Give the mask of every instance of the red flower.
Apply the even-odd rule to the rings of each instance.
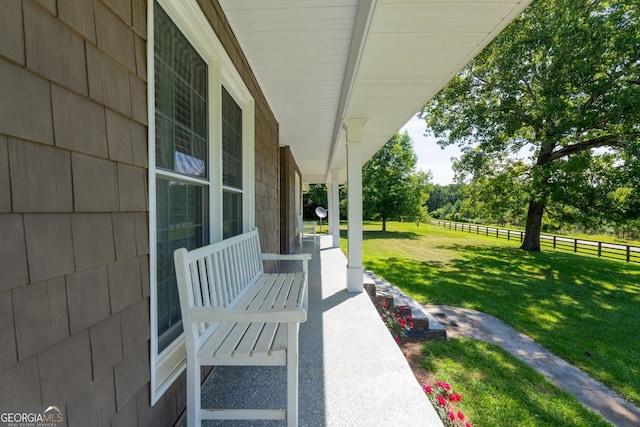
[[[453,412],[449,411],[448,414],[449,419],[452,421],[456,420],[455,419],[455,414]]]
[[[399,343],[401,342],[401,338],[399,337],[395,337],[396,342]]]
[[[467,422],[466,424],[465,422],[465,427],[472,427],[472,425],[471,424]]]
[[[450,397],[450,401],[458,402],[462,400],[461,395],[458,393],[452,393]]]
[[[438,402],[441,406],[445,406],[446,404],[446,400],[442,397],[444,396],[439,395],[437,398]]]
[[[410,329],[413,329],[414,328],[414,324],[415,323],[411,322],[409,324]]]
[[[387,301],[383,301],[382,304],[383,307],[386,308],[387,308],[388,304]]]
[[[427,393],[431,393],[433,390],[431,386],[426,384],[422,384],[422,386],[423,390]]]
[[[457,414],[458,418],[463,421],[465,420],[465,417],[463,413],[459,411]]]
[[[406,315],[408,316],[405,316],[407,320],[411,320],[412,319],[411,315]]]
[[[437,384],[440,387],[445,390],[450,391],[451,389],[451,387],[449,383],[446,383],[442,381],[438,381]]]
[[[400,317],[401,316],[397,313],[394,313],[393,315],[396,319]]]

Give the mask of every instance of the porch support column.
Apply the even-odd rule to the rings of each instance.
[[[362,131],[367,119],[344,119],[347,132],[347,153],[348,217],[348,259],[347,292],[363,292],[362,244],[363,240],[362,203],[362,166],[363,162],[362,145]]]
[[[338,182],[339,173],[338,169],[332,169],[330,174],[331,178],[329,185],[327,186],[328,190],[329,219],[330,223],[330,233],[333,237],[332,246],[336,248],[340,246],[340,214],[339,203],[340,205],[339,196],[339,180]]]

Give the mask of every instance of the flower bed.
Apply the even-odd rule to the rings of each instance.
[[[453,392],[451,385],[442,381],[438,381],[435,386],[422,384],[423,389],[429,398],[445,426],[450,427],[473,427],[466,419],[465,414],[456,408],[456,403],[462,401],[461,394]]]
[[[388,308],[389,304],[384,300],[382,303],[382,309],[381,318],[398,344],[401,342],[402,338],[406,337],[408,332],[412,330],[414,326],[411,315],[407,314],[403,314],[397,310],[390,311]]]

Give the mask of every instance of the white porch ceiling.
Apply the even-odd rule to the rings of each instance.
[[[307,183],[323,183],[332,169],[340,170],[341,181],[346,178],[346,135],[342,125],[344,118],[367,118],[363,131],[364,158],[368,159],[462,68],[474,56],[529,4],[530,0],[220,0],[221,5],[279,123],[281,145],[289,145]]]

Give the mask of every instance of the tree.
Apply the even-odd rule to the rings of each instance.
[[[594,214],[596,205],[602,207],[602,197],[615,194],[619,185],[625,185],[637,196],[638,182],[617,183],[613,176],[620,177],[623,170],[636,168],[640,151],[640,30],[640,3],[627,0],[536,0],[453,79],[421,112],[429,128],[439,139],[442,146],[457,144],[463,149],[458,165],[472,175],[477,173],[488,178],[495,175],[486,172],[494,168],[513,171],[511,164],[518,155],[525,166],[516,178],[521,182],[521,195],[528,205],[525,236],[522,249],[540,251],[539,239],[543,215],[575,215],[579,212]],[[609,214],[601,209],[596,215],[604,218]]]
[[[415,169],[417,158],[412,146],[412,140],[406,131],[402,134],[395,134],[363,167],[363,212],[365,219],[382,219],[382,231],[386,231],[386,221],[392,219],[400,219],[415,220],[423,216],[424,204],[428,197],[430,175],[424,172],[416,173]]]
[[[430,214],[435,212],[439,209],[443,208],[448,205],[452,205],[461,199],[461,184],[453,184],[443,185],[435,184],[431,192],[427,201],[427,209]]]
[[[453,166],[456,173],[456,179],[469,182],[461,188],[461,196],[460,215],[470,221],[478,223],[521,226],[526,216],[526,206],[521,196],[524,185],[521,178],[527,167],[521,160],[502,161],[498,156],[484,161],[485,167],[474,172],[473,176],[469,178],[464,165],[459,161],[454,161]]]
[[[302,208],[303,212],[303,218],[307,220],[315,220],[318,218],[315,212],[316,208],[320,206],[327,208],[328,204],[328,196],[326,184],[310,184],[307,191],[303,195],[303,204]]]

